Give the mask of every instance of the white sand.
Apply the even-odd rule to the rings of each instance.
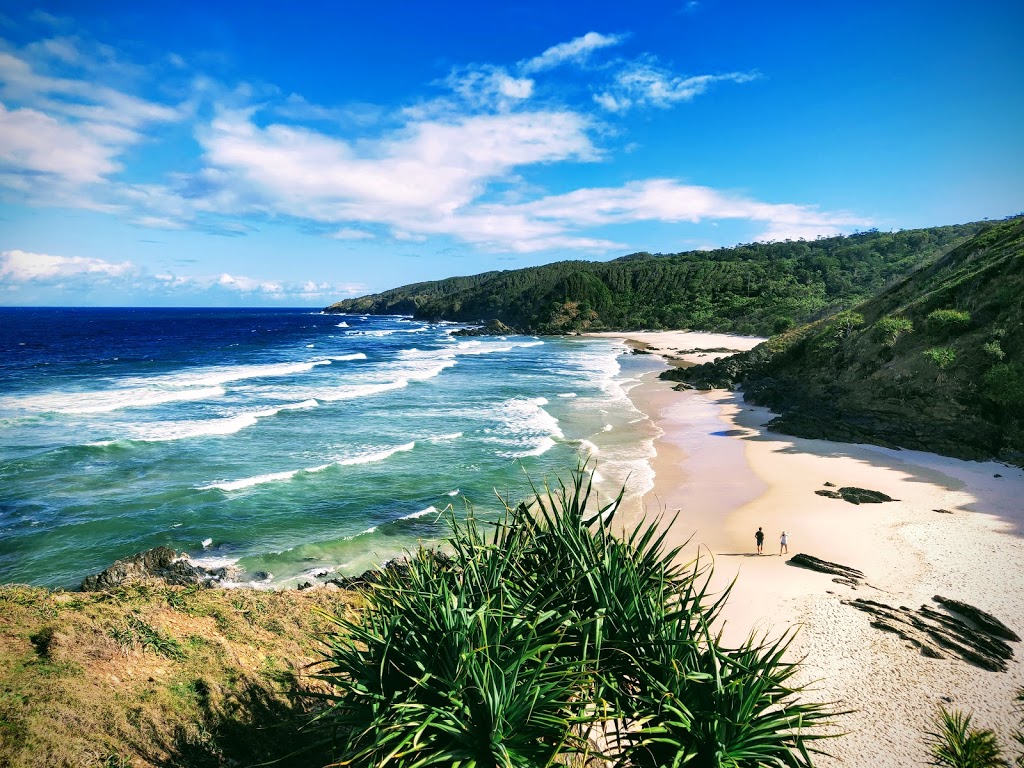
[[[622,339],[633,348],[659,354],[670,364],[688,363],[697,364],[708,362],[732,354],[736,351],[747,351],[766,339],[765,338],[702,332],[678,331],[647,331],[643,332],[596,332],[585,334],[587,336]],[[721,348],[732,350],[727,352],[716,352],[706,351]]]
[[[795,625],[802,625],[793,649],[805,658],[803,681],[818,681],[810,698],[836,701],[857,711],[841,720],[849,734],[827,745],[836,757],[818,759],[823,768],[897,767],[927,763],[924,735],[939,704],[974,712],[976,725],[995,729],[1012,755],[1011,733],[1019,720],[1011,701],[1016,690],[1024,686],[1024,643],[1012,643],[1016,656],[1006,673],[988,672],[957,659],[928,659],[897,637],[870,627],[869,616],[840,602],[861,596],[896,606],[920,607],[937,594],[962,600],[992,613],[1024,636],[1024,471],[996,463],[967,462],[924,453],[787,437],[763,429],[772,414],[743,404],[741,396],[728,393],[675,392],[652,376],[629,394],[635,404],[666,432],[656,443],[655,487],[645,500],[649,509],[682,510],[672,533],[676,543],[694,537],[686,551],[691,557],[701,546],[715,555],[716,585],[739,576],[726,613],[726,639],[736,641],[752,629],[778,634]],[[790,532],[789,555],[801,552],[863,570],[867,584],[855,590],[832,582],[830,576],[788,566],[779,555],[779,532]],[[740,347],[752,340],[718,335],[711,341],[692,342],[693,334],[619,334],[661,348]],[[901,501],[857,506],[813,494],[827,482],[879,490]],[[754,533],[759,525],[766,531],[765,556],[754,555]]]

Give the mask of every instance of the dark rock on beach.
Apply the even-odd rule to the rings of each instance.
[[[1020,636],[997,618],[989,613],[970,605],[954,599],[944,597],[939,595],[934,595],[933,600],[949,610],[965,617],[989,634],[1002,639],[1017,642],[1021,640]]]
[[[859,570],[833,562],[827,561],[799,552],[786,562],[790,565],[815,571],[840,577],[847,580],[859,583],[864,577],[864,573]]]
[[[160,546],[117,561],[102,572],[84,579],[81,586],[81,591],[100,591],[112,589],[127,584],[148,579],[160,580],[170,585],[183,586],[190,586],[198,584],[210,584],[224,579],[231,575],[226,568],[209,569],[192,564],[184,553],[180,554],[171,548]]]
[[[871,615],[871,626],[895,634],[915,647],[926,657],[941,659],[949,656],[958,657],[983,669],[991,671],[1006,671],[1008,661],[1013,658],[1013,649],[1006,640],[1018,641],[1019,637],[992,615],[965,603],[936,596],[935,600],[952,612],[942,613],[927,605],[915,610],[904,606],[896,607],[865,599],[850,600],[843,603]]]
[[[837,491],[821,490],[815,490],[816,494],[828,498],[841,499],[853,504],[890,502],[899,501],[883,493],[876,491],[854,487],[841,487]]]

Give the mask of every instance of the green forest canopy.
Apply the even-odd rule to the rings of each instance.
[[[523,332],[562,333],[583,330],[616,330],[676,328],[769,335],[840,308],[856,304],[977,233],[987,223],[975,223],[887,233],[875,231],[815,240],[749,244],[715,250],[668,254],[637,253],[606,262],[564,261],[542,266],[418,283],[333,304],[324,311],[381,314],[411,314],[420,319],[480,322],[497,319]]]

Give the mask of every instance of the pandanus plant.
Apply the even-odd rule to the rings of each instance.
[[[791,682],[797,666],[784,659],[791,639],[750,641],[729,650],[713,630],[728,594],[709,595],[710,568],[698,562],[679,564],[679,548],[665,547],[667,526],[661,518],[643,520],[627,533],[612,533],[623,492],[603,506],[592,502],[591,478],[584,465],[573,472],[571,482],[536,490],[532,503],[504,504],[498,521],[485,525],[470,510],[462,521],[449,511],[448,555],[423,547],[409,556],[406,568],[388,569],[380,582],[365,589],[365,608],[354,616],[333,616],[317,676],[329,685],[328,705],[315,722],[335,739],[339,766],[510,768],[587,763],[629,768],[664,766],[811,766],[815,746],[837,714],[830,707],[802,700],[802,689]]]

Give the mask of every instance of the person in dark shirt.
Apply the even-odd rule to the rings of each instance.
[[[757,551],[757,554],[762,554],[763,552],[764,533],[760,526],[755,534],[755,539]]]

